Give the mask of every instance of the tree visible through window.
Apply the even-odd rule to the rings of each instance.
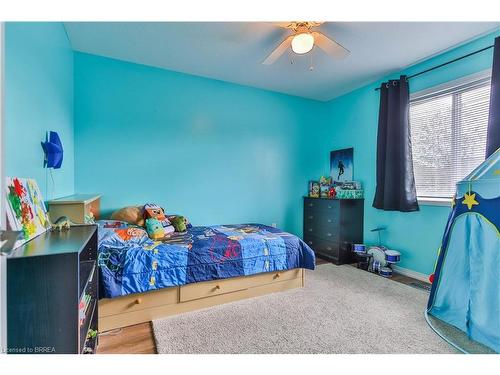
[[[490,85],[490,78],[483,78],[478,80],[457,86],[443,89],[413,98],[410,102],[410,121],[413,161],[417,194],[419,198],[450,198],[454,195],[456,182],[461,180],[484,160],[489,107]]]

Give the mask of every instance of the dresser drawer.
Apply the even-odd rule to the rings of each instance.
[[[304,216],[304,223],[307,223],[313,225],[315,224],[324,226],[327,225],[338,225],[340,220],[340,216],[338,211],[334,210],[329,211],[319,210],[312,211],[310,210],[306,210]]]
[[[339,200],[331,199],[322,199],[306,198],[304,203],[304,212],[325,211],[335,212],[339,210],[340,205]]]
[[[327,255],[335,259],[339,259],[339,243],[336,241],[328,241],[318,237],[310,235],[304,235],[304,241],[316,252]]]
[[[312,233],[313,232],[333,233],[337,234],[339,230],[340,226],[340,216],[337,211],[306,211],[304,214],[304,235],[308,232]],[[333,236],[328,236],[325,238],[329,239]]]
[[[338,225],[320,225],[318,224],[310,225],[304,224],[304,236],[313,236],[324,240],[329,242],[333,241],[338,242],[339,240]]]
[[[179,299],[179,287],[171,287],[145,293],[128,295],[121,297],[99,300],[99,316],[106,316],[120,313],[136,311],[153,307],[177,303]]]

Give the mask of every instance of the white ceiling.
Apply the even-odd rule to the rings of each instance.
[[[290,53],[283,55],[275,64],[268,66],[260,64],[264,59],[289,32],[274,23],[260,22],[159,22],[69,22],[65,24],[71,44],[75,50],[108,57],[260,88],[318,100],[326,101],[396,71],[499,27],[500,22],[355,22],[325,23],[319,27],[323,33],[335,39],[352,52],[346,59],[337,62],[316,48],[311,53],[300,56]],[[311,56],[314,70],[310,72]],[[293,56],[293,65],[289,60]]]

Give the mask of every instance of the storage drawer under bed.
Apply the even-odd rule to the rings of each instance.
[[[135,311],[149,308],[159,306],[178,303],[179,299],[179,287],[171,287],[142,293],[134,294],[113,298],[102,299],[99,303],[99,316],[106,316],[121,313]]]
[[[279,271],[233,278],[209,281],[184,285],[180,287],[180,302],[182,302],[238,291],[261,285],[297,278],[301,273],[301,269],[292,269],[294,270]]]

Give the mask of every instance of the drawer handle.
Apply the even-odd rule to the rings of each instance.
[[[327,236],[330,237],[333,235],[330,233],[328,233]]]
[[[278,273],[275,274],[275,279],[280,278],[280,274]]]
[[[141,304],[142,303],[142,299],[141,298],[137,298],[135,301],[135,304]]]
[[[220,290],[221,289],[220,285],[216,285],[215,288],[215,290]]]
[[[312,214],[310,217],[309,215],[309,219],[313,219],[313,218]]]
[[[333,207],[330,205],[327,207],[330,209]]]
[[[313,203],[309,203],[309,207],[313,207],[315,205]]]
[[[327,249],[328,250],[332,250],[332,248],[328,246]]]
[[[308,231],[311,232],[313,231],[312,228],[309,228]]]
[[[328,223],[331,223],[333,221],[330,219],[328,219]]]

